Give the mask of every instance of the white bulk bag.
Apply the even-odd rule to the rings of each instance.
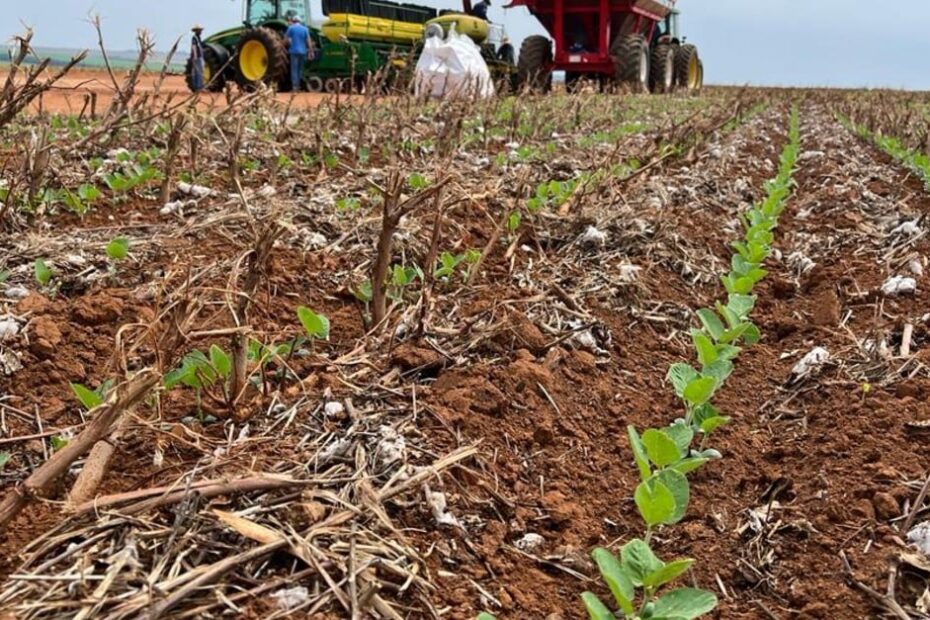
[[[480,48],[466,35],[457,33],[453,24],[445,38],[434,36],[427,38],[416,67],[416,95],[421,96],[430,96],[434,98],[469,98],[476,97],[487,98],[493,96],[495,91],[488,67],[481,55]]]

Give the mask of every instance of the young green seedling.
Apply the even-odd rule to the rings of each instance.
[[[34,262],[34,273],[36,281],[41,285],[44,286],[48,285],[51,281],[53,277],[53,271],[41,257]]]
[[[89,411],[103,404],[108,393],[115,383],[112,379],[108,379],[95,389],[93,390],[80,383],[71,383],[70,386],[76,397],[83,406]]]
[[[117,237],[110,241],[106,246],[105,251],[109,259],[116,261],[120,261],[126,259],[129,253],[129,247],[130,243],[128,239],[123,237]]]

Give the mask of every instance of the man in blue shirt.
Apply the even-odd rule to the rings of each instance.
[[[293,14],[289,18],[290,25],[285,33],[290,59],[290,71],[292,90],[296,92],[301,90],[303,72],[305,64],[310,54],[311,47],[310,30],[300,22],[300,18]]]

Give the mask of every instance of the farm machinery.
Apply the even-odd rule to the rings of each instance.
[[[384,0],[322,0],[322,11],[325,18],[321,25],[314,25],[309,0],[244,0],[244,25],[213,34],[204,40],[205,81],[207,90],[218,92],[230,81],[244,88],[252,88],[261,83],[283,90],[290,89],[287,48],[284,36],[290,16],[296,16],[309,27],[316,55],[306,66],[304,77],[306,88],[312,92],[341,92],[360,87],[368,77],[386,69],[392,80],[401,81],[410,74],[420,51],[426,30],[431,25],[446,30],[455,24],[459,31],[467,34],[480,46],[494,74],[509,76],[516,73],[514,62],[502,63],[496,58],[497,43],[489,33],[497,32],[485,22],[462,13],[440,12],[433,8]],[[186,73],[189,87],[193,88],[192,64],[189,60]]]
[[[538,91],[550,91],[553,71],[565,71],[567,88],[571,89],[583,79],[594,79],[604,88],[610,85],[626,84],[636,92],[670,92],[678,87],[694,93],[703,86],[703,65],[696,46],[687,43],[680,33],[680,14],[675,8],[675,0],[513,0],[507,8],[525,5],[552,37],[534,35],[524,40],[519,57],[517,79],[518,85]]]

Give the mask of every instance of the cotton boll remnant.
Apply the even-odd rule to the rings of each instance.
[[[17,321],[10,319],[0,320],[0,342],[14,337],[19,333],[20,327]]]
[[[29,290],[22,286],[8,286],[4,292],[5,296],[11,299],[23,299],[29,295]]]
[[[305,603],[309,600],[309,589],[303,586],[296,586],[289,588],[279,590],[271,594],[270,598],[274,599],[279,608],[283,610],[289,610],[294,609]]]
[[[915,547],[925,556],[930,557],[930,521],[924,521],[913,527],[907,534],[907,542]]]
[[[582,246],[590,248],[596,248],[605,246],[608,238],[607,233],[598,229],[590,224],[581,236],[580,241]]]
[[[916,281],[913,277],[899,276],[894,276],[885,281],[881,288],[881,293],[887,297],[906,295],[915,294],[917,286]]]
[[[922,262],[919,258],[914,258],[909,261],[908,266],[911,273],[918,277],[923,275],[924,271],[924,267]]]
[[[818,371],[831,358],[828,350],[822,347],[815,347],[800,360],[792,369],[792,375],[798,379],[808,376]]]
[[[543,544],[545,540],[541,535],[534,533],[526,533],[523,537],[515,542],[515,546],[519,549],[526,552],[532,552]]]
[[[276,188],[270,185],[265,185],[256,192],[256,196],[263,198],[269,198],[275,196],[277,192]]]
[[[328,417],[334,417],[341,416],[345,410],[345,406],[341,402],[337,401],[330,401],[325,404],[324,409],[324,414]]]
[[[378,451],[382,465],[386,466],[396,462],[403,461],[406,455],[406,441],[405,437],[401,435],[391,426],[383,425],[379,428],[379,432],[382,437],[378,444]]]
[[[196,198],[204,198],[210,196],[215,192],[209,188],[204,186],[186,183],[187,182],[180,182],[177,186],[178,191],[184,194],[192,196]]]
[[[428,487],[424,487],[426,495],[427,502],[430,506],[433,515],[437,523],[441,525],[447,525],[464,529],[458,519],[447,510],[447,500],[445,494],[441,492],[431,492]]]
[[[922,230],[916,220],[904,222],[891,231],[891,235],[914,236],[922,232]]]
[[[619,272],[620,280],[624,282],[631,283],[637,280],[642,267],[631,264],[623,264],[619,266]]]

